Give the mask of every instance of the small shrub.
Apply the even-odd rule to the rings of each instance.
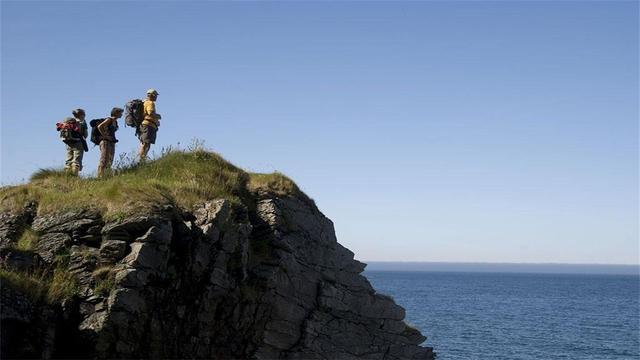
[[[52,275],[46,268],[37,269],[27,272],[10,271],[5,269],[0,269],[0,286],[7,286],[16,290],[24,294],[33,301],[38,303],[43,302],[47,302],[51,304],[56,304],[72,297],[77,294],[80,288],[74,276],[63,265],[58,265],[54,270]]]
[[[112,271],[112,267],[108,266],[104,266],[97,269],[93,272],[95,283],[94,291],[97,295],[105,297],[109,295],[109,294],[115,285],[115,275]]]
[[[52,276],[47,294],[47,298],[50,303],[60,303],[65,300],[69,299],[78,293],[79,287],[77,282],[73,275],[66,268],[58,267],[54,271],[53,276]]]
[[[54,259],[54,263],[57,264],[57,267],[63,267],[68,265],[70,260],[71,253],[69,248],[65,248],[60,251],[60,252],[56,254]]]
[[[25,229],[15,245],[15,249],[25,251],[30,251],[34,249],[34,248],[37,243],[38,239],[37,235],[31,228]]]
[[[138,154],[134,152],[129,152],[127,153],[120,153],[117,159],[115,159],[112,168],[114,175],[122,174],[124,173],[133,171],[144,165],[138,161]]]
[[[75,176],[68,172],[62,169],[48,168],[41,168],[31,175],[30,180],[32,181],[43,180],[48,178],[57,177],[64,177]]]

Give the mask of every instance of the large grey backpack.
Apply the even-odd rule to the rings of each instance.
[[[125,105],[125,124],[128,126],[138,128],[144,120],[144,110],[143,101],[139,99],[134,99],[130,101]]]

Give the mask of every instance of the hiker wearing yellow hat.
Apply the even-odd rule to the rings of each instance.
[[[155,89],[149,89],[147,92],[147,97],[143,104],[144,114],[143,120],[140,127],[139,133],[139,137],[141,144],[139,152],[140,160],[144,161],[146,158],[151,145],[155,143],[157,131],[160,123],[161,116],[156,113],[155,101],[156,101],[159,94]]]

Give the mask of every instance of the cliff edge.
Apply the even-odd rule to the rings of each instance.
[[[419,346],[426,337],[403,321],[406,312],[389,297],[376,292],[361,273],[366,265],[353,259],[355,255],[337,242],[332,223],[292,181],[280,174],[252,174],[235,167],[214,153],[199,150],[190,152],[173,151],[150,163],[125,167],[108,179],[81,179],[53,171],[40,172],[27,184],[0,189],[1,357],[83,358],[332,359],[434,359],[433,349]]]

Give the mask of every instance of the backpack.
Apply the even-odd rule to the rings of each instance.
[[[73,118],[67,118],[61,123],[56,123],[56,129],[59,133],[60,137],[64,143],[72,143],[80,141],[82,137],[80,127],[78,122]]]
[[[134,99],[130,101],[125,105],[125,124],[128,126],[138,128],[144,120],[144,110],[143,101],[139,99]]]
[[[97,126],[105,120],[105,118],[101,118],[103,119],[95,119],[90,121],[89,124],[91,128],[90,141],[96,145],[99,145],[102,139],[102,135],[98,129]]]

